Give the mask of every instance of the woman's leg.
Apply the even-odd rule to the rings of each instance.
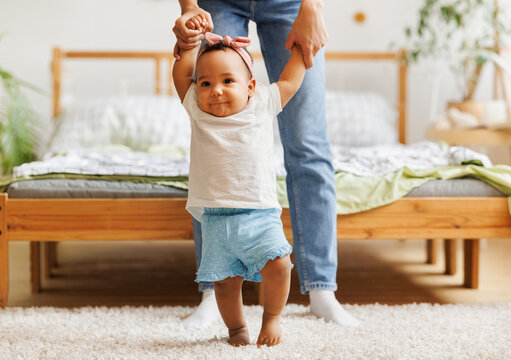
[[[231,277],[214,283],[215,295],[219,310],[223,320],[229,331],[229,338],[228,343],[234,346],[241,346],[249,344],[250,340],[247,326],[243,311],[242,288],[243,278],[238,276],[236,277]]]
[[[199,290],[202,294],[201,303],[192,314],[183,320],[183,325],[192,328],[202,328],[207,327],[218,320],[220,316],[217,305],[213,288],[213,282],[199,282]],[[193,228],[195,244],[196,265],[198,271],[201,260],[202,250],[202,232],[201,223],[194,219],[193,220]]]
[[[302,293],[311,295],[311,312],[317,316],[342,325],[357,325],[358,321],[348,314],[337,301],[334,293],[337,289],[336,275],[337,271],[337,227],[335,181],[328,140],[325,110],[325,71],[324,50],[320,50],[314,60],[314,66],[307,70],[302,86],[279,115],[279,128],[282,142],[287,173],[286,181],[289,202],[297,269]],[[262,52],[271,83],[277,81],[282,70],[290,57],[290,53],[284,46],[301,3],[297,0],[275,0],[255,3],[254,11]]]
[[[281,339],[281,335],[280,316],[289,296],[290,284],[291,264],[289,255],[282,256],[284,257],[268,261],[264,268],[260,272],[263,279],[264,295],[264,309],[261,330],[257,342],[258,347],[265,345],[272,346],[279,344]]]
[[[324,51],[319,51],[314,60],[314,66],[307,70],[301,87],[279,115],[279,129],[284,152],[284,157],[287,174],[286,178],[297,270],[299,275],[301,292],[305,294],[316,289],[336,290],[337,254],[336,223],[336,200],[334,170],[332,165],[327,130],[325,110],[325,84]],[[257,27],[262,53],[271,83],[277,81],[290,56],[290,52],[284,46],[300,6],[300,1],[287,1],[256,2],[255,8]],[[278,6],[274,11],[270,11],[271,5]]]

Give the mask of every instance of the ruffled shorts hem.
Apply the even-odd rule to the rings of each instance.
[[[257,279],[255,280],[250,280],[259,282],[263,280],[259,272],[265,267],[268,261],[273,260],[277,258],[280,258],[286,255],[291,254],[292,250],[292,246],[290,244],[286,244],[280,248],[272,250],[263,256],[260,260],[253,264],[247,265],[247,277]],[[293,268],[293,264],[291,264],[291,269]]]
[[[260,282],[262,281],[262,277],[259,272],[266,265],[268,261],[279,258],[292,253],[292,246],[288,243],[281,247],[270,251],[263,256],[255,263],[246,265],[246,268],[234,269],[217,272],[198,272],[196,277],[195,282],[216,282],[231,277],[241,276],[245,281]],[[291,264],[291,269],[293,268],[293,264]]]
[[[230,277],[235,277],[239,276],[244,277],[244,281],[245,280],[245,275],[243,272],[227,271],[222,271],[224,272],[212,273],[197,273],[196,277],[195,282],[215,282],[223,280]]]

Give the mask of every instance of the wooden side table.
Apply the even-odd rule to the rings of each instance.
[[[476,146],[511,146],[511,129],[489,129],[485,128],[467,129],[455,129],[441,130],[430,127],[427,131],[426,135],[428,139],[436,141],[444,141],[451,145]]]

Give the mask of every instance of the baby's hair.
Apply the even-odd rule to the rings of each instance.
[[[208,52],[221,50],[225,51],[225,49],[232,49],[231,47],[227,45],[224,41],[219,41],[213,44],[206,43],[199,54],[199,56],[197,60],[203,55]],[[252,79],[252,74],[249,68],[245,62],[244,63],[250,80],[251,77]],[[253,58],[251,54],[245,49],[245,50],[248,54],[250,58],[250,60],[253,64]]]

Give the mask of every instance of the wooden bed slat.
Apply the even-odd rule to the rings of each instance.
[[[148,59],[157,58],[173,58],[172,52],[165,52],[143,51],[78,51],[62,51],[62,57],[69,58],[78,58],[82,59],[87,58],[100,58],[104,59],[108,58],[127,59],[140,59],[144,58]]]
[[[32,241],[99,240],[152,240],[191,239],[193,234],[191,217],[185,209],[186,199],[145,199],[10,199],[8,203],[8,241]]]
[[[159,95],[162,91],[161,80],[161,60],[168,60],[167,91],[168,96],[173,94],[173,87],[172,68],[174,61],[173,52],[162,52],[140,51],[136,52],[126,51],[64,51],[57,47],[53,49],[52,73],[53,75],[53,116],[55,117],[59,115],[61,111],[60,101],[62,69],[62,60],[67,59],[150,59],[154,60],[155,66],[154,81],[155,79],[154,93]]]
[[[511,218],[508,211],[507,197],[462,197],[456,198],[429,197],[427,198],[403,198],[393,203],[361,213],[340,216],[338,220],[339,238],[344,239],[396,239],[423,238],[427,239],[436,238],[511,238]]]
[[[192,219],[185,209],[186,199],[10,199],[8,203],[8,241],[117,240],[192,239]],[[419,238],[511,238],[511,218],[508,214],[506,197],[501,198],[403,198],[391,204],[360,213],[338,216],[339,239],[396,239]],[[283,222],[287,236],[291,238],[291,226],[288,209],[283,210]]]

